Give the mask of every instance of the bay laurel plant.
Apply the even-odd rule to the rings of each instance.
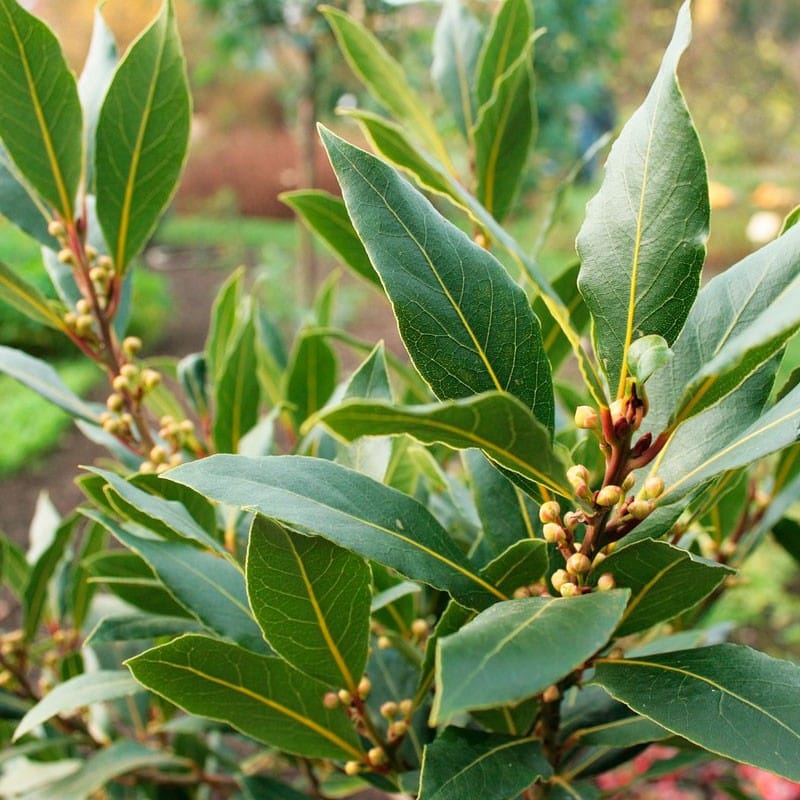
[[[76,81],[53,33],[13,0],[0,0],[0,211],[39,243],[59,300],[47,301],[8,266],[0,264],[0,295],[20,311],[64,334],[108,375],[105,407],[71,395],[49,365],[8,347],[0,348],[0,367],[72,413],[87,436],[107,446],[113,461],[78,478],[87,500],[64,519],[40,503],[28,552],[2,538],[3,583],[22,601],[22,628],[3,634],[0,656],[2,792],[28,798],[343,797],[365,788],[425,800],[597,798],[596,778],[656,741],[680,747],[682,761],[724,757],[800,781],[800,667],[731,642],[705,616],[750,553],[777,527],[789,549],[798,550],[800,385],[783,349],[800,325],[800,228],[790,216],[780,237],[700,287],[709,215],[705,158],[675,74],[692,29],[689,4],[684,5],[652,88],[610,149],[603,182],[577,235],[577,262],[552,282],[503,225],[513,206],[537,129],[531,52],[539,35],[529,0],[505,0],[483,21],[456,0],[442,5],[431,74],[443,107],[410,89],[396,60],[358,22],[333,8],[322,9],[345,58],[383,113],[349,111],[373,152],[320,129],[344,199],[309,190],[285,198],[343,263],[389,300],[412,365],[331,326],[335,284],[324,285],[312,314],[289,343],[238,272],[225,283],[214,306],[205,350],[174,363],[143,358],[141,341],[124,335],[131,269],[174,192],[187,148],[191,102],[171,3],[121,58],[99,12],[86,66]],[[362,355],[353,373],[340,373],[335,342]]]

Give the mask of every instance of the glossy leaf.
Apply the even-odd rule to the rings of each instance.
[[[552,774],[552,768],[542,752],[541,742],[531,738],[519,738],[453,727],[448,727],[426,748],[423,762],[419,796],[420,800],[461,800],[466,797],[479,797],[483,800],[513,800],[537,779],[546,778]]]
[[[212,430],[212,436],[217,450],[223,452],[237,452],[242,436],[255,425],[258,419],[260,385],[257,376],[257,361],[254,338],[255,334],[252,318],[241,329],[234,345],[228,354],[218,380],[214,385],[214,416]]]
[[[385,348],[383,342],[379,342],[371,351],[367,357],[359,366],[348,381],[344,395],[345,399],[361,398],[366,399],[391,401],[393,397],[388,371]]]
[[[99,7],[95,9],[92,36],[84,65],[78,83],[78,90],[84,118],[84,134],[86,146],[86,182],[89,187],[94,186],[94,160],[96,129],[103,102],[117,66],[119,55],[113,33],[105,22]]]
[[[787,342],[800,328],[800,279],[796,279],[771,302],[769,306],[742,331],[726,340],[724,344],[688,383],[679,402],[675,417],[676,421],[682,421],[699,413],[718,402],[736,389],[749,377],[780,352]]]
[[[100,412],[96,407],[85,403],[72,392],[63,382],[56,371],[47,363],[16,349],[0,345],[0,370],[39,394],[74,417],[99,425]]]
[[[324,130],[322,135],[342,188],[348,211],[391,300],[403,339],[416,367],[440,399],[455,399],[489,390],[506,391],[518,397],[548,429],[552,427],[554,406],[549,366],[543,350],[540,326],[523,293],[495,258],[437,213],[428,201],[384,163]]]
[[[322,190],[313,189],[290,192],[281,194],[280,199],[294,210],[312,232],[325,243],[340,260],[358,275],[375,286],[380,287],[380,281],[359,238],[356,233],[341,199]]]
[[[292,415],[298,429],[313,414],[323,407],[330,397],[336,386],[338,370],[338,359],[323,335],[310,332],[299,335],[287,369],[285,395],[286,401],[291,404]]]
[[[482,575],[499,588],[511,595],[519,587],[531,585],[541,580],[544,576],[548,567],[548,555],[547,546],[543,539],[522,539],[509,546],[504,552],[499,555],[483,568]]]
[[[172,617],[159,615],[129,614],[105,617],[98,622],[86,639],[86,644],[112,642],[151,641],[160,637],[166,637],[173,638],[182,634],[202,632],[202,626],[196,621],[183,617]]]
[[[18,598],[22,598],[29,579],[30,569],[24,553],[18,545],[0,531],[0,583],[7,588]]]
[[[159,15],[150,26],[133,44],[120,64],[107,91],[97,124],[95,159],[98,217],[117,270],[122,272],[147,241],[175,189],[187,150],[190,122],[190,102],[184,62],[172,2],[167,0]]]
[[[431,75],[442,96],[452,112],[459,127],[465,136],[469,135],[473,127],[476,115],[476,102],[474,94],[474,78],[483,38],[483,32],[477,20],[464,6],[461,0],[446,0],[434,33],[433,56]]]
[[[439,640],[436,665],[437,689],[431,719],[438,723],[445,722],[458,712],[517,702],[539,693],[565,676],[606,644],[622,616],[629,594],[627,590],[611,590],[564,599],[532,598],[513,600],[493,606],[480,614],[456,633]],[[497,675],[503,675],[503,681],[497,681]]]
[[[249,309],[244,300],[244,268],[238,268],[223,283],[213,301],[209,329],[205,344],[205,357],[208,373],[214,384],[221,377],[229,354],[235,345],[240,330],[241,316]]]
[[[25,795],[26,800],[50,800],[57,797],[61,800],[82,800],[97,793],[107,783],[117,777],[138,769],[151,768],[173,768],[183,766],[189,767],[189,762],[168,753],[147,748],[135,741],[121,740],[111,744],[87,758],[77,770],[66,776],[48,784]]]
[[[482,526],[484,550],[493,557],[498,555],[517,541],[535,537],[534,520],[536,516],[535,506],[478,450],[469,450],[464,453],[464,461],[476,507]]]
[[[282,456],[253,459],[230,456],[213,456],[200,461],[183,465],[166,473],[165,477],[188,485],[213,499],[232,505],[254,510],[284,523],[322,536],[345,548],[397,570],[401,575],[447,590],[466,603],[482,607],[497,599],[505,599],[505,595],[481,578],[428,510],[408,496],[337,464],[320,459],[297,456]]]
[[[550,432],[514,397],[505,393],[487,392],[477,397],[421,406],[399,406],[376,402],[348,401],[321,414],[319,419],[339,436],[351,441],[362,435],[389,435],[408,434],[426,444],[441,443],[456,449],[479,448],[498,464],[565,497],[571,496],[572,492],[565,478],[565,467],[550,443]]]
[[[3,86],[4,101],[0,109],[0,139],[21,173],[42,199],[67,220],[72,220],[82,167],[82,115],[75,78],[68,66],[55,35],[43,22],[28,12],[14,0],[0,0],[0,50],[4,55],[0,62],[0,82]]]
[[[800,668],[792,663],[775,659],[742,646],[723,644],[710,647],[641,658],[614,661],[603,659],[597,661],[595,680],[617,699],[676,734],[714,753],[780,774],[791,780],[800,780],[800,762],[797,757],[800,740]]]
[[[78,709],[92,704],[125,697],[141,691],[141,687],[133,680],[127,670],[101,670],[80,675],[56,686],[28,711],[15,729],[13,738],[18,739],[53,717],[62,714],[70,714]]]
[[[800,438],[800,385],[724,446],[699,462],[690,461],[692,468],[687,470],[659,469],[666,482],[666,488],[659,502],[671,503],[710,478],[724,472],[745,466],[759,459],[785,448]],[[698,415],[697,420],[704,419]]]
[[[698,290],[709,218],[709,208],[705,159],[677,81],[675,69],[692,36],[689,3],[683,4],[674,33],[648,97],[627,124],[609,154],[603,186],[587,207],[587,217],[576,241],[582,262],[579,285],[594,320],[597,351],[614,393],[621,397],[627,372],[627,353],[635,338],[656,333],[671,344],[680,333]]]
[[[483,106],[497,94],[499,85],[508,71],[526,48],[533,28],[533,13],[530,0],[505,0],[497,9],[485,38],[479,57],[475,83],[475,89],[479,106]]]
[[[35,322],[60,331],[65,331],[65,325],[61,317],[47,299],[41,294],[37,288],[20,277],[0,261],[0,299]]]
[[[87,511],[85,513],[109,530],[122,544],[143,558],[177,602],[209,629],[259,653],[267,650],[260,631],[249,610],[243,574],[227,560],[182,543],[142,538],[131,533],[102,515]]]
[[[474,131],[475,153],[475,168],[477,176],[477,197],[486,209],[499,221],[506,215],[520,183],[527,161],[536,126],[536,112],[533,101],[533,46],[536,36],[532,34],[524,49],[496,82],[491,96],[481,107]],[[506,5],[525,5],[513,0]]]
[[[449,161],[446,150],[424,105],[405,80],[403,68],[386,50],[374,35],[352,17],[330,6],[323,6],[321,10],[334,33],[341,51],[354,73],[376,100],[402,121],[409,123],[423,143],[427,144],[446,165]]]
[[[271,647],[298,670],[329,685],[355,692],[366,663],[369,632],[370,602],[370,572],[364,560],[323,538],[299,535],[264,517],[256,515],[250,530],[246,572],[248,597],[255,617]]]
[[[126,662],[137,681],[190,713],[225,722],[259,741],[302,756],[361,760],[362,752],[355,731],[343,708],[328,710],[322,702],[327,686],[300,673],[281,659],[256,654],[235,645],[196,635],[187,635],[164,645],[154,647]]]
[[[33,237],[42,245],[49,248],[58,248],[58,243],[50,234],[48,230],[49,214],[44,204],[36,195],[35,191],[21,178],[17,169],[11,160],[0,139],[0,213],[21,230]]]
[[[599,572],[613,574],[617,586],[631,589],[631,599],[616,630],[616,636],[624,636],[644,630],[657,623],[670,620],[693,607],[718,587],[727,576],[736,573],[733,569],[714,561],[709,561],[665,542],[646,539],[616,550],[602,562]]]

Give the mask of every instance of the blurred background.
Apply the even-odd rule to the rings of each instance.
[[[192,146],[183,181],[167,218],[156,233],[137,271],[132,332],[145,335],[149,355],[181,355],[202,349],[213,292],[234,266],[247,265],[269,304],[287,330],[299,322],[318,282],[335,266],[327,253],[314,249],[277,196],[283,191],[312,185],[335,191],[335,184],[316,139],[314,124],[318,118],[356,140],[356,125],[334,114],[337,105],[369,105],[311,2],[300,0],[175,0],[194,96]],[[707,272],[720,271],[778,234],[784,216],[800,202],[800,3],[794,0],[694,0],[694,42],[681,63],[682,86],[707,153],[711,181],[712,217]],[[678,0],[535,0],[537,23],[547,29],[535,49],[540,143],[531,156],[531,175],[517,201],[510,225],[522,243],[533,246],[541,217],[555,186],[589,145],[606,130],[618,130],[645,95],[669,39],[679,5]],[[62,513],[80,498],[71,483],[77,466],[97,456],[69,427],[65,416],[7,378],[0,375],[0,528],[23,540],[42,487]],[[351,12],[375,32],[406,69],[411,83],[423,90],[440,128],[455,133],[456,123],[443,112],[429,79],[435,22],[442,6],[438,3],[379,0],[340,0],[332,3]],[[769,551],[754,567],[746,585],[719,614],[769,622],[768,641],[757,641],[756,625],[751,628],[752,642],[772,652],[800,654],[800,612],[794,568],[786,554]],[[0,341],[55,360],[64,379],[75,391],[90,393],[100,377],[63,344],[0,304]],[[91,34],[94,0],[26,0],[25,5],[55,29],[76,72],[81,68]],[[574,242],[585,204],[601,180],[602,155],[583,170],[540,259],[552,276],[574,259]],[[389,311],[371,292],[345,276],[342,281],[337,321],[372,341],[382,337],[400,349]],[[159,0],[109,0],[102,11],[123,50],[159,10]],[[49,292],[36,245],[0,219],[0,259]],[[494,2],[466,2],[477,16],[487,18]]]

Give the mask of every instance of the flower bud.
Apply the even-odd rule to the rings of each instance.
[[[66,235],[66,231],[64,225],[60,221],[56,220],[51,220],[48,224],[48,233],[53,237],[58,239]]]
[[[558,701],[561,697],[561,693],[557,685],[554,684],[546,688],[542,694],[542,701],[546,703],[552,703]]]
[[[369,763],[374,766],[379,766],[384,765],[387,761],[387,757],[383,748],[377,746],[372,748],[368,751],[367,756]]]
[[[398,706],[400,712],[404,717],[409,718],[413,712],[414,708],[413,701],[411,698],[405,698],[399,702]]]
[[[358,775],[361,770],[361,766],[359,762],[355,761],[347,761],[344,766],[344,770],[345,774],[352,777]]]
[[[595,429],[598,425],[598,415],[595,409],[590,406],[582,405],[576,408],[574,419],[576,427],[580,429]]]
[[[90,270],[89,275],[90,279],[93,283],[101,285],[101,286],[105,284],[107,280],[107,273],[102,268],[98,267],[94,267]]]
[[[139,468],[139,472],[143,474],[152,474],[156,472],[156,468],[154,464],[147,459],[140,464]]]
[[[631,472],[626,476],[621,485],[622,492],[627,492],[632,489],[636,481],[635,475]]]
[[[625,419],[625,414],[626,402],[620,398],[612,402],[609,408],[610,416],[611,414],[612,424],[616,426],[617,423]]]
[[[567,561],[566,566],[567,572],[574,576],[585,574],[591,569],[591,561],[584,553],[574,553]]]
[[[159,385],[161,381],[161,376],[159,372],[153,369],[148,368],[141,371],[141,382],[145,389],[151,391]]]
[[[429,626],[426,620],[417,617],[411,624],[411,632],[415,637],[420,638],[428,635],[429,631]]]
[[[567,470],[566,476],[571,485],[575,488],[581,484],[588,484],[589,478],[589,473],[587,468],[583,465],[574,465]]]
[[[628,513],[636,520],[643,520],[650,515],[653,509],[653,505],[652,501],[646,500],[635,500],[629,504],[627,508]]]
[[[134,356],[139,353],[143,345],[142,341],[139,337],[133,336],[127,336],[122,343],[122,350],[130,357]]]
[[[90,301],[85,298],[81,298],[77,300],[75,307],[78,315],[85,315],[90,313],[92,307]]]
[[[576,596],[580,593],[580,589],[573,583],[565,583],[560,587],[559,592],[562,597],[567,598]]]
[[[64,314],[63,320],[66,326],[70,329],[75,330],[77,323],[77,314],[71,311]]]
[[[616,587],[616,583],[614,578],[611,573],[604,573],[598,578],[597,583],[597,589],[601,591],[607,591],[612,589]]]
[[[155,464],[160,464],[165,462],[168,455],[166,451],[163,447],[159,445],[155,445],[149,452],[149,459]]]
[[[391,719],[397,715],[399,709],[397,703],[393,701],[385,701],[380,707],[380,714],[387,719]]]
[[[361,699],[364,700],[368,697],[372,689],[372,685],[370,679],[365,676],[360,680],[357,688],[358,694]]]
[[[324,707],[330,710],[337,709],[340,705],[340,701],[338,695],[334,692],[327,692],[323,697],[323,703]]]
[[[553,522],[548,522],[543,527],[543,536],[546,542],[553,544],[563,543],[566,539],[566,532],[561,526]]]
[[[573,532],[582,521],[582,513],[571,511],[564,514],[563,522],[565,529],[570,532]]]
[[[382,635],[377,638],[377,647],[381,650],[389,650],[392,646],[392,641],[388,636]]]
[[[85,254],[88,260],[91,261],[97,258],[99,252],[91,245],[87,244],[84,249]]]
[[[353,699],[352,695],[347,689],[341,689],[337,692],[339,700],[343,706],[348,706],[352,705]]]
[[[614,506],[622,499],[622,491],[620,487],[615,485],[608,485],[603,487],[599,490],[595,499],[596,505],[607,508]]]
[[[93,320],[90,314],[82,314],[77,317],[75,329],[79,335],[84,336],[88,335],[93,330]]]
[[[124,376],[120,374],[115,376],[112,380],[112,386],[116,392],[124,392],[130,388],[129,380]]]
[[[663,494],[665,486],[663,479],[660,477],[655,475],[651,475],[644,481],[644,488],[646,496],[650,499],[655,499],[659,497]]]
[[[408,730],[408,723],[404,720],[398,720],[391,723],[388,729],[388,735],[391,740],[395,740],[405,735]]]
[[[106,400],[106,405],[109,411],[113,413],[119,412],[123,408],[124,400],[120,394],[116,393],[112,393]]]
[[[560,591],[561,587],[566,583],[571,581],[569,574],[563,569],[558,569],[551,575],[551,582],[556,591]]]
[[[539,520],[543,523],[554,523],[559,521],[561,511],[559,503],[556,501],[547,501],[540,506],[539,511]]]
[[[531,595],[529,588],[526,586],[521,586],[514,590],[513,595],[512,595],[514,599],[525,599],[530,597]]]
[[[130,363],[125,363],[120,368],[120,374],[128,378],[134,378],[138,375],[139,371],[138,367],[134,364]]]
[[[63,264],[70,264],[74,263],[74,252],[69,248],[62,248],[58,253],[57,257],[59,262]]]

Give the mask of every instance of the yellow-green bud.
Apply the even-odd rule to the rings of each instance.
[[[429,626],[426,620],[417,617],[411,624],[411,631],[414,636],[419,638],[425,636],[429,633]]]
[[[621,488],[615,485],[608,485],[601,488],[598,492],[595,501],[600,507],[611,507],[617,504],[622,498],[623,494]]]
[[[561,587],[566,583],[571,581],[569,574],[563,569],[558,569],[551,575],[551,582],[556,591],[560,591]]]
[[[513,595],[513,599],[525,599],[530,597],[531,595],[529,588],[526,586],[521,586],[514,590]]]
[[[119,412],[123,407],[124,403],[124,399],[119,393],[113,393],[106,399],[106,406],[110,412],[114,413]]]
[[[655,499],[659,497],[663,494],[665,486],[663,479],[660,477],[655,475],[651,475],[644,481],[644,488],[646,496],[651,499]]]
[[[323,703],[324,707],[330,710],[337,709],[340,705],[340,701],[338,695],[334,692],[327,692],[323,697]]]
[[[567,598],[576,596],[580,593],[580,589],[573,583],[565,583],[560,587],[559,592],[562,597]]]
[[[380,714],[387,719],[391,719],[397,715],[399,709],[398,704],[394,701],[385,701],[380,707]]]
[[[411,698],[407,698],[400,701],[398,705],[400,713],[406,718],[410,717],[413,712],[414,708],[413,700]]]
[[[142,341],[139,337],[133,336],[127,336],[122,343],[122,350],[129,356],[135,356],[142,349]]]
[[[92,308],[90,301],[85,298],[80,298],[76,303],[75,309],[79,315],[84,315],[89,314]]]
[[[597,589],[601,591],[607,591],[612,589],[616,587],[616,583],[614,578],[611,573],[604,573],[598,578],[597,583]]]
[[[75,329],[77,324],[78,315],[71,311],[68,311],[63,317],[65,325],[70,329]]]
[[[159,445],[155,445],[149,452],[149,459],[155,464],[160,464],[165,462],[167,458],[167,451],[163,447]]]
[[[635,484],[636,480],[634,473],[629,473],[623,481],[621,485],[621,489],[625,492],[629,491]]]
[[[346,706],[350,706],[353,702],[353,698],[351,693],[345,689],[338,690],[338,697],[341,703]]]
[[[547,522],[543,527],[543,536],[546,542],[553,544],[563,543],[566,539],[566,532],[561,526],[554,522]]]
[[[595,429],[598,424],[598,415],[595,409],[590,406],[582,405],[576,408],[574,419],[575,425],[580,429]]]
[[[577,512],[571,511],[564,514],[563,523],[566,530],[571,532],[575,530],[580,523],[583,516]]]
[[[408,729],[408,723],[404,720],[396,720],[398,721],[392,722],[388,729],[389,739],[394,740],[405,735]]]
[[[558,701],[561,697],[561,693],[558,687],[554,684],[545,689],[542,695],[542,700],[546,703],[550,703]]]
[[[101,255],[97,261],[98,266],[106,272],[110,277],[113,273],[113,261],[109,256],[105,255]]]
[[[74,252],[69,248],[64,248],[59,251],[57,257],[60,263],[67,264],[72,264],[74,261]]]
[[[175,467],[183,463],[183,456],[177,452],[170,455],[168,459],[168,463],[169,467]]]
[[[357,689],[360,698],[363,700],[367,699],[372,689],[372,685],[370,679],[365,676],[360,680]]]
[[[613,401],[609,409],[613,425],[615,424],[623,418],[626,404],[624,400],[618,399]]]
[[[355,776],[359,774],[361,770],[361,766],[359,762],[355,761],[347,761],[344,766],[344,771],[346,775],[351,776]]]
[[[161,383],[161,376],[159,372],[153,369],[148,369],[141,371],[141,380],[144,388],[150,391],[156,388]]]
[[[146,460],[141,463],[139,468],[139,472],[145,474],[151,474],[156,472],[156,466],[151,462]]]
[[[100,267],[93,267],[89,273],[90,280],[95,284],[104,285],[106,281],[108,276],[105,270]]]
[[[82,314],[77,317],[75,329],[79,335],[84,336],[88,335],[93,330],[93,320],[90,314]]]
[[[128,378],[133,378],[138,375],[139,371],[138,367],[134,364],[130,363],[126,363],[121,366],[120,370],[120,374]]]
[[[643,520],[651,514],[654,506],[650,500],[635,500],[629,504],[627,508],[628,513],[636,520]]]
[[[112,380],[112,386],[116,392],[123,392],[129,389],[130,385],[128,379],[124,376],[120,374],[115,376]]]
[[[554,523],[559,521],[561,511],[559,503],[556,501],[547,501],[540,506],[539,511],[539,518],[542,523]]]
[[[589,480],[589,473],[587,468],[583,465],[572,465],[567,471],[566,476],[571,485],[575,488],[581,484],[587,484]]]
[[[575,576],[587,573],[591,568],[591,561],[584,553],[575,553],[567,559],[566,568],[568,573]]]
[[[91,261],[97,258],[98,253],[96,249],[91,245],[87,244],[84,249],[85,254],[87,258]]]
[[[195,427],[193,422],[189,419],[185,419],[181,421],[179,428],[181,432],[188,435],[194,433]]]
[[[389,650],[392,646],[392,642],[390,638],[386,635],[382,635],[377,638],[377,647],[382,650]]]
[[[369,763],[374,766],[379,766],[384,765],[387,761],[387,757],[383,748],[377,746],[372,748],[368,751],[367,756]]]
[[[48,224],[48,233],[53,237],[58,239],[65,236],[66,232],[64,225],[60,221],[56,220],[51,220]]]

